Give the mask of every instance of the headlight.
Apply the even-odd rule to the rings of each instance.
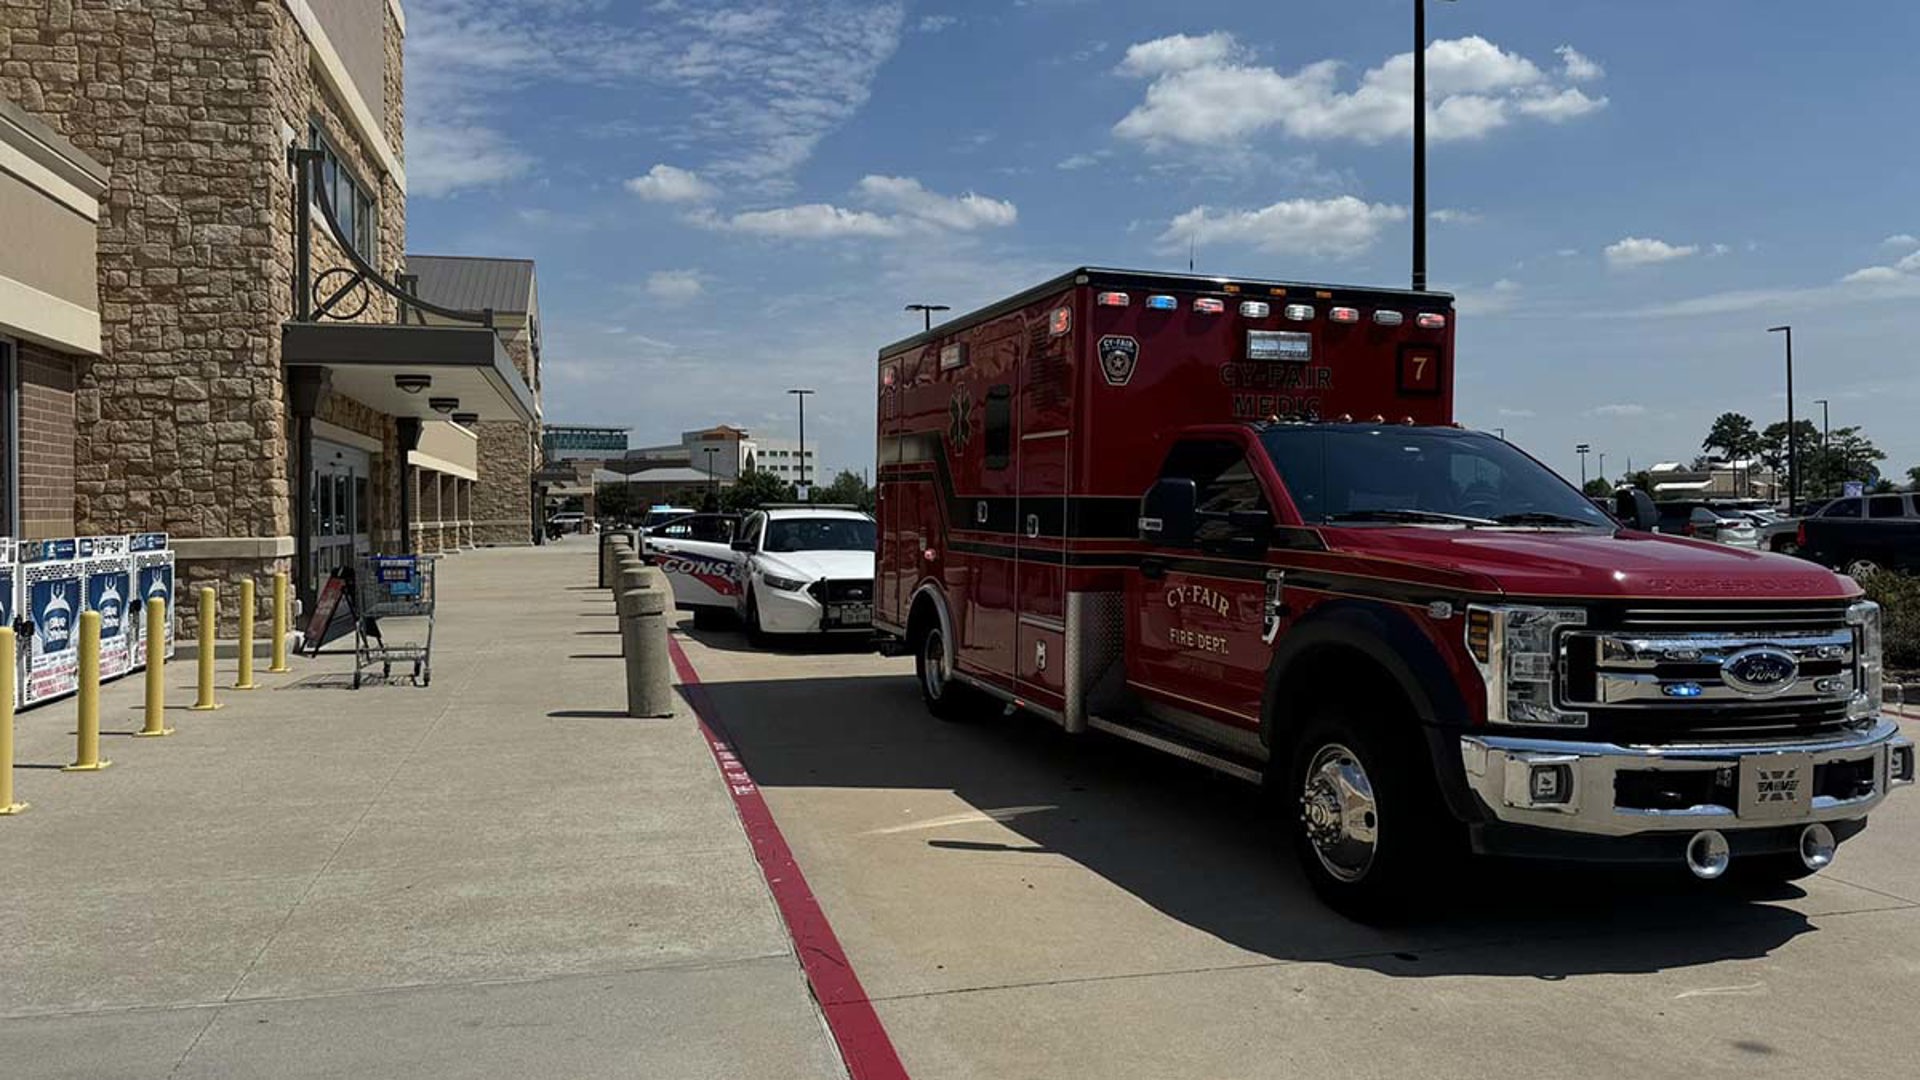
[[[801,592],[807,587],[808,581],[783,577],[769,573],[764,573],[761,578],[766,587],[785,592]]]
[[[1850,606],[1847,615],[1848,623],[1855,629],[1857,662],[1856,691],[1849,704],[1848,714],[1850,718],[1872,717],[1880,711],[1884,687],[1882,617],[1880,605],[1871,601],[1860,601]]]
[[[1580,727],[1587,723],[1586,713],[1559,709],[1554,700],[1558,634],[1564,628],[1586,624],[1586,613],[1578,609],[1553,609],[1533,607],[1472,605],[1467,612],[1467,647],[1479,670],[1487,689],[1487,718],[1490,723]]]

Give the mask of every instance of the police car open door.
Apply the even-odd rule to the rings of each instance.
[[[661,525],[648,534],[645,543],[653,563],[667,575],[678,607],[684,609],[718,608],[735,613],[742,599],[746,555],[731,548],[740,521],[732,515],[696,514]]]

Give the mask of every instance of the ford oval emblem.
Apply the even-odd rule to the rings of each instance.
[[[1750,696],[1771,696],[1782,692],[1794,685],[1799,670],[1798,659],[1791,653],[1778,647],[1762,646],[1742,650],[1727,658],[1721,665],[1722,680],[1732,689]]]

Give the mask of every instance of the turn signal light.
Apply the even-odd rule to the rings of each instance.
[[[1490,663],[1491,655],[1491,613],[1485,609],[1472,608],[1468,615],[1466,640],[1470,653],[1476,661],[1482,664]]]

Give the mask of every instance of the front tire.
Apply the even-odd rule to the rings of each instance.
[[[709,607],[696,607],[693,611],[692,621],[695,628],[703,630],[714,630],[722,628],[727,621],[723,616],[721,609]]]
[[[1454,843],[1444,823],[1451,821],[1430,778],[1419,768],[1426,756],[1408,737],[1397,742],[1375,727],[1358,722],[1337,708],[1326,708],[1309,722],[1295,746],[1281,807],[1300,867],[1318,896],[1332,908],[1361,922],[1382,922],[1404,917],[1423,888],[1432,885]]]
[[[756,647],[764,648],[771,644],[770,637],[762,627],[756,594],[749,588],[746,611],[744,617],[745,629],[749,642]]]

